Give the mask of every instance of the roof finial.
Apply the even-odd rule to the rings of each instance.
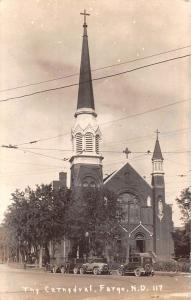
[[[158,140],[159,135],[160,131],[158,129],[154,132],[157,134],[156,139]]]
[[[86,16],[90,16],[90,15],[88,12],[87,14],[85,8],[83,13],[79,13],[84,16],[84,22],[83,27],[87,27],[86,20]]]

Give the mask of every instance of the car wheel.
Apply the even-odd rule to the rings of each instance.
[[[134,273],[136,277],[140,277],[141,275],[141,271],[138,267],[137,269],[135,269]]]
[[[75,274],[78,274],[78,268],[75,267],[73,270],[74,275]]]
[[[124,271],[122,269],[118,269],[117,272],[118,275],[120,276],[124,276]]]
[[[85,272],[84,268],[80,268],[80,274],[85,274]]]
[[[93,270],[93,274],[96,275],[100,274],[99,273],[99,272],[98,268],[94,268]]]

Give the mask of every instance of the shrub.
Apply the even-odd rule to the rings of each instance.
[[[190,268],[190,264],[189,262],[185,262],[169,261],[159,261],[154,264],[154,270],[157,271],[175,272],[189,272]]]

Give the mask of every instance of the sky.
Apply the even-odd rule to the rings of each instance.
[[[0,55],[0,100],[11,98],[47,89],[78,83],[82,40],[82,31],[83,17],[79,14],[85,9],[91,14],[87,19],[90,55],[92,70],[114,65],[114,66],[92,72],[92,77],[95,78],[129,70],[159,61],[186,55],[191,53],[191,2],[187,0],[110,0],[36,0],[30,1],[0,0],[0,38],[1,42]],[[96,110],[102,134],[101,148],[104,158],[102,172],[106,175],[118,169],[127,161],[150,183],[152,170],[151,155],[145,153],[149,150],[153,152],[156,136],[156,128],[160,131],[159,137],[164,159],[166,194],[166,202],[172,205],[175,226],[181,226],[180,215],[175,199],[180,195],[181,190],[189,186],[191,177],[190,153],[191,149],[191,124],[190,120],[191,110],[191,57],[185,57],[110,78],[99,80],[93,83]],[[0,222],[7,207],[11,202],[11,193],[18,189],[24,189],[28,186],[35,187],[36,184],[47,183],[57,179],[59,171],[67,171],[69,179],[70,164],[62,159],[72,157],[71,130],[74,123],[74,115],[76,108],[78,87],[74,86],[18,99],[14,99],[0,103],[0,145],[20,145],[20,149],[10,149],[0,146]],[[142,60],[129,61],[178,48],[185,48]],[[123,151],[127,147],[132,152],[127,159]],[[66,78],[48,81],[69,75],[73,75]],[[41,141],[31,144],[26,143],[39,140]],[[44,81],[49,82],[35,84]],[[166,105],[179,102],[169,106]]]

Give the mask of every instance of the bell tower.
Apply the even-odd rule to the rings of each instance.
[[[171,252],[171,247],[169,246],[171,242],[170,229],[170,210],[169,206],[165,202],[165,184],[164,177],[163,164],[164,158],[163,158],[159,141],[159,132],[157,129],[156,134],[157,134],[156,139],[155,146],[152,158],[152,182],[151,182],[153,189],[153,215],[154,237],[153,235],[154,241],[154,251],[159,259],[165,259],[170,258]]]
[[[82,46],[81,61],[79,83],[77,106],[75,114],[75,122],[71,132],[72,143],[73,147],[73,154],[70,160],[71,166],[71,188],[74,192],[79,194],[82,187],[94,187],[99,188],[103,185],[102,162],[103,157],[101,157],[99,143],[100,145],[101,134],[97,120],[97,116],[95,109],[93,90],[91,71],[89,52],[88,41],[86,17],[90,15],[84,10],[82,14],[84,17]]]

